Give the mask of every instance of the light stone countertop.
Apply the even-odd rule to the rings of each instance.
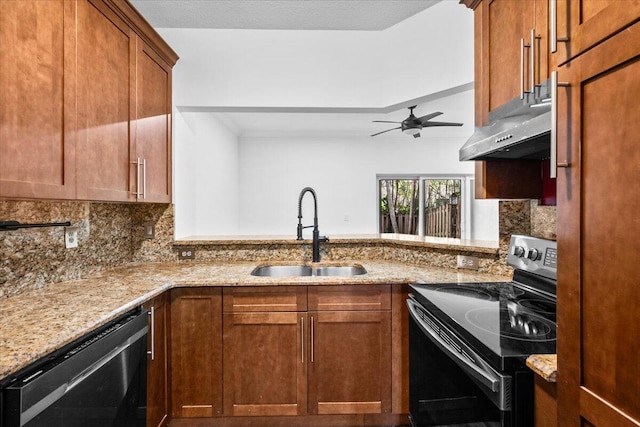
[[[498,241],[474,240],[400,234],[383,233],[381,234],[355,234],[329,235],[330,242],[334,244],[390,243],[405,246],[412,246],[451,250],[471,251],[477,253],[498,254]],[[196,235],[183,237],[173,242],[174,246],[236,245],[261,245],[269,244],[306,245],[310,243],[310,238],[299,241],[289,235],[274,235],[216,236]]]
[[[527,366],[537,374],[547,381],[556,383],[557,379],[557,354],[536,354],[528,357],[526,361]]]
[[[85,279],[55,283],[0,300],[0,380],[115,318],[174,287],[209,286],[329,285],[350,284],[406,284],[420,281],[431,283],[509,281],[510,277],[483,274],[468,270],[456,270],[433,267],[417,267],[405,264],[374,260],[350,261],[362,265],[368,270],[366,275],[350,277],[311,277],[275,278],[251,276],[250,272],[259,263],[220,264],[193,262],[131,264],[127,266],[106,270]]]

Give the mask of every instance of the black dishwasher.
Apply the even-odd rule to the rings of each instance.
[[[60,350],[44,358],[2,381],[0,385],[2,392],[0,426],[5,427],[144,427],[146,423],[146,363],[148,324],[148,313],[136,310],[124,315]]]

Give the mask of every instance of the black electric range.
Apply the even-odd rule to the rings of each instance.
[[[527,357],[532,354],[548,354],[556,352],[556,287],[557,251],[555,242],[515,234],[511,239],[507,263],[515,268],[511,282],[453,283],[441,284],[417,283],[412,285],[408,304],[411,317],[410,328],[410,388],[411,414],[415,426],[428,426],[459,422],[491,422],[498,426],[528,426],[532,417],[532,375],[525,365]],[[487,412],[487,398],[496,407]],[[475,397],[471,404],[470,396]]]

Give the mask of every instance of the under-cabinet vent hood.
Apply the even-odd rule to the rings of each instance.
[[[489,125],[484,127],[476,128],[475,132],[459,151],[459,160],[526,159],[546,159],[550,157],[551,106],[547,81],[536,88],[535,96],[528,94],[529,99],[524,99],[517,98],[491,112],[489,116]]]

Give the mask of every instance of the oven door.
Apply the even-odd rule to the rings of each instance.
[[[407,302],[410,315],[409,330],[410,352],[410,412],[413,426],[427,426],[452,425],[466,423],[481,423],[487,426],[512,426],[511,395],[512,376],[495,371],[421,305],[410,298]]]

